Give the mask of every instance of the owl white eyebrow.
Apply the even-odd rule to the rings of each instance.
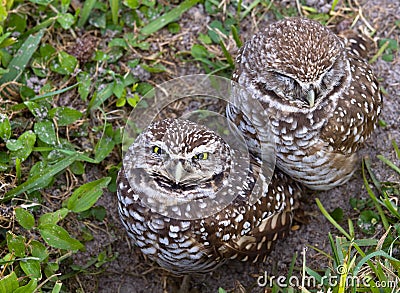
[[[194,156],[204,152],[213,153],[215,152],[215,147],[209,146],[201,145],[197,147],[195,147],[189,154],[188,152],[188,156]]]

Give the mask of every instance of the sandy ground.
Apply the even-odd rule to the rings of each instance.
[[[304,206],[312,215],[309,223],[290,233],[289,237],[279,242],[266,262],[254,265],[230,262],[210,274],[192,277],[189,292],[217,292],[219,287],[236,292],[264,292],[264,288],[257,286],[257,278],[266,272],[270,276],[286,276],[289,265],[295,252],[299,255],[296,264],[297,269],[301,268],[302,262],[301,252],[306,249],[306,264],[313,268],[326,269],[329,264],[324,256],[307,247],[310,245],[329,252],[328,233],[338,234],[336,230],[319,212],[314,200],[315,196],[321,200],[327,210],[331,211],[338,207],[344,210],[344,218],[354,218],[355,213],[350,209],[349,198],[366,198],[367,194],[359,170],[350,181],[345,185],[327,192],[308,194]],[[85,263],[90,257],[107,250],[109,256],[119,254],[115,260],[103,266],[102,273],[94,275],[89,274],[79,275],[79,278],[71,279],[69,285],[73,288],[83,287],[86,292],[176,292],[182,282],[182,277],[173,276],[142,256],[139,250],[135,248],[128,238],[118,218],[116,194],[107,193],[100,199],[99,204],[107,208],[107,218],[94,231],[95,240],[88,243],[88,252],[75,255],[75,261]],[[390,140],[400,141],[399,119],[400,107],[400,60],[398,52],[395,61],[391,63],[380,60],[373,64],[374,71],[381,81],[381,86],[387,91],[381,118],[388,126],[378,128],[362,150],[359,156],[370,156],[374,170],[380,180],[398,180],[394,172],[387,168],[375,156],[382,154],[396,163],[400,163],[396,158]],[[377,30],[376,38],[399,38],[400,29],[393,24],[400,17],[400,0],[373,0],[362,6],[363,17]],[[174,45],[189,51],[199,31],[205,31],[209,18],[203,16],[202,8],[198,6],[185,13],[180,22],[181,27],[187,34],[171,40]],[[265,24],[273,20],[272,13],[267,13],[256,23],[251,20],[244,21],[241,30],[241,35],[244,40]],[[203,72],[198,64],[192,63],[180,68],[172,68],[173,75],[178,76],[186,74]],[[322,11],[330,7],[330,1],[310,1],[306,4]],[[237,49],[232,42],[228,48],[234,56]],[[285,5],[295,5],[295,1],[281,1]],[[91,172],[98,175],[102,171],[96,168]],[[117,161],[121,158],[116,157],[112,159]],[[363,25],[361,20],[356,24]]]

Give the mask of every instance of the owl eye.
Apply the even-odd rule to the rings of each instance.
[[[152,152],[159,155],[163,154],[164,152],[160,147],[156,146],[155,145],[152,149]]]
[[[209,153],[208,152],[204,152],[199,154],[198,154],[193,157],[194,159],[201,160],[207,160],[209,156]]]
[[[274,75],[275,73],[275,78],[281,82],[285,85],[287,86],[289,85],[293,85],[291,84],[295,83],[295,80],[291,77],[279,72],[275,72]]]

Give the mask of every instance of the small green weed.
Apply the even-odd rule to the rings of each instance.
[[[325,216],[340,232],[345,237],[328,235],[333,254],[326,256],[330,259],[332,267],[323,276],[307,267],[306,268],[307,273],[317,279],[328,292],[397,292],[400,288],[400,264],[398,248],[400,243],[399,224],[400,217],[399,210],[399,193],[398,184],[387,182],[379,182],[371,169],[369,159],[365,158],[363,164],[363,176],[366,189],[371,200],[352,201],[352,206],[361,212],[356,223],[358,227],[364,234],[373,235],[377,233],[378,224],[383,227],[379,239],[373,238],[358,239],[352,220],[348,219],[348,232],[323,208],[321,203],[317,198],[317,205]],[[382,156],[377,157],[399,174],[400,169],[390,161]],[[367,178],[367,171],[380,197],[376,196]],[[397,144],[393,140],[393,145],[398,157],[400,157]],[[328,281],[334,280],[334,283]]]

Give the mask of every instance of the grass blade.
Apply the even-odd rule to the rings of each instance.
[[[340,0],[334,0],[332,3],[330,11],[333,12],[335,9],[339,1]]]
[[[251,2],[251,3],[242,14],[240,17],[240,20],[243,20],[256,6],[260,4],[261,1],[259,0],[255,0],[257,1]],[[266,8],[266,12],[269,8],[269,6],[267,10]]]
[[[384,197],[383,202],[385,206],[390,212],[392,215],[400,220],[400,213],[398,209],[396,208],[396,204],[390,200],[386,191],[384,191],[383,194]]]
[[[24,33],[19,37],[19,39],[23,39],[35,33],[43,30],[46,31],[46,27],[47,28],[51,25],[57,20],[57,16],[53,17],[52,17],[45,20],[41,23],[30,29]]]
[[[288,273],[288,277],[286,281],[286,290],[284,290],[284,292],[288,292],[287,288],[289,288],[290,284],[291,277],[293,274],[293,272],[295,264],[297,257],[297,253],[295,253],[292,258],[291,264],[290,264]]]
[[[36,50],[44,34],[44,30],[41,30],[38,34],[29,36],[21,46],[17,53],[15,54],[8,67],[9,71],[0,78],[0,85],[11,81],[18,80],[19,76],[24,70],[27,65],[33,54]]]
[[[148,24],[141,29],[141,33],[146,36],[151,34],[157,31],[172,22],[179,18],[182,14],[201,1],[199,0],[186,0],[170,11],[153,21]]]
[[[383,162],[395,171],[400,174],[400,168],[398,167],[389,160],[383,156],[382,155],[378,155],[377,158]]]
[[[398,146],[396,142],[394,141],[396,140],[392,140],[392,144],[395,150],[397,158],[400,159],[400,151]]]
[[[368,181],[366,177],[365,170],[365,160],[363,160],[362,163],[362,175],[363,177],[364,185],[366,188],[368,194],[373,201],[376,208],[377,209],[380,216],[383,224],[386,230],[389,228],[389,224],[387,219],[380,204],[378,199],[369,185]]]
[[[237,28],[233,25],[232,24],[231,29],[232,35],[235,42],[238,48],[241,48],[242,46],[242,42],[239,35]]]
[[[79,20],[78,21],[77,26],[82,28],[87,21],[93,9],[95,4],[96,4],[96,0],[86,0],[81,11]]]
[[[222,49],[223,53],[226,58],[229,65],[233,67],[232,68],[234,67],[234,62],[232,57],[226,48],[226,47],[223,42],[224,41],[220,41],[220,45]]]
[[[364,157],[363,162],[364,163],[370,177],[373,183],[380,193],[381,192],[382,192],[381,184],[377,178],[376,178],[375,174],[372,170],[371,166],[371,162],[369,158],[370,157]]]
[[[351,235],[350,235],[334,220],[326,210],[323,206],[319,199],[317,197],[316,200],[317,205],[323,214],[329,221],[333,225],[349,240],[353,239],[352,238]]]
[[[368,63],[371,64],[375,62],[376,62],[379,57],[380,56],[382,55],[389,45],[389,41],[386,41],[374,56],[370,59]]]
[[[399,263],[400,261],[381,250],[380,251],[376,251],[369,254],[362,258],[359,262],[354,269],[353,274],[356,276],[363,265],[374,257],[377,256],[381,256],[385,258],[393,261]]]
[[[78,83],[75,84],[62,89],[50,92],[40,95],[34,97],[28,100],[31,101],[35,101],[39,100],[56,95],[66,92],[78,86],[80,84]]]
[[[119,1],[117,0],[111,0],[109,1],[110,3],[111,11],[113,24],[116,25],[117,25],[118,21],[118,15],[119,5]]]
[[[45,181],[54,176],[65,169],[74,162],[78,158],[78,153],[73,155],[65,158],[53,165],[47,167],[43,171],[32,177],[17,187],[6,193],[5,197],[2,199],[0,199],[0,203],[5,202],[29,190],[34,190],[35,186],[40,186],[40,182]]]

